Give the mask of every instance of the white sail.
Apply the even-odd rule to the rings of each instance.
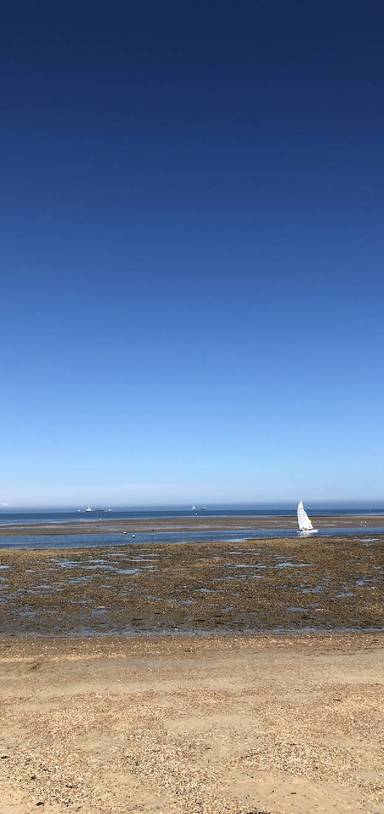
[[[302,500],[298,503],[297,511],[297,515],[298,523],[300,531],[312,531],[313,527],[312,523],[307,514],[304,508]]]

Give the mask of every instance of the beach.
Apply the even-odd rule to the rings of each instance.
[[[308,814],[326,812],[384,814],[384,774],[380,750],[383,746],[384,636],[383,537],[379,535],[322,540],[297,538],[232,542],[104,546],[98,548],[2,549],[0,559],[0,692],[2,719],[0,750],[0,814],[28,814],[38,808],[51,814],[80,811],[88,814]]]
[[[382,766],[384,654],[383,636],[364,634],[326,635],[243,637],[106,639],[17,641],[1,640],[0,691],[2,714],[0,788],[1,814],[28,814],[38,808],[50,814],[79,811],[89,814],[124,814],[131,812],[150,814],[308,814],[334,811],[376,814],[384,811],[384,771]]]

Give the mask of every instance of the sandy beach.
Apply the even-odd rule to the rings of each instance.
[[[357,634],[340,636],[265,637],[190,639],[91,640],[1,641],[0,690],[2,712],[0,794],[2,814],[29,814],[38,807],[50,814],[79,811],[89,814],[124,814],[131,812],[150,814],[318,814],[333,811],[378,814],[384,811],[383,731],[384,637]]]
[[[292,539],[181,545],[124,545],[92,549],[2,550],[0,572],[0,697],[2,722],[0,748],[0,814],[29,814],[38,808],[51,814],[70,812],[95,814],[325,814],[330,811],[384,814],[383,730],[384,644],[383,548],[381,536],[366,539],[340,538],[330,540]]]

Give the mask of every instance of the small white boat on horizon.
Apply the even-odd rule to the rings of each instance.
[[[301,536],[308,536],[312,534],[318,533],[318,529],[315,529],[304,508],[303,502],[301,499],[298,504],[297,511],[297,515],[299,530],[298,534]]]

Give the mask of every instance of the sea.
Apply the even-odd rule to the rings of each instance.
[[[69,523],[104,519],[113,520],[156,518],[185,518],[198,516],[217,517],[243,517],[256,516],[261,517],[296,516],[296,505],[288,504],[265,504],[250,505],[222,505],[192,506],[143,507],[130,509],[122,508],[113,509],[93,508],[89,511],[84,509],[22,509],[15,511],[6,510],[0,511],[0,525],[17,525]],[[305,507],[308,513],[313,513],[319,516],[335,515],[384,515],[384,504],[344,503],[306,503]]]
[[[249,539],[262,538],[297,537],[296,530],[284,527],[284,516],[296,517],[296,507],[291,504],[259,504],[255,505],[202,506],[120,509],[95,508],[90,511],[75,509],[61,510],[45,509],[10,511],[0,511],[0,526],[4,529],[0,539],[0,547],[44,549],[69,547],[76,548],[112,545],[171,543],[211,542],[217,540],[231,542],[242,542]],[[340,526],[333,528],[328,526],[319,530],[318,537],[332,537],[365,535],[369,541],[370,535],[384,534],[384,505],[352,504],[326,504],[306,503],[307,512],[320,516],[348,516],[359,515],[366,518],[364,526],[348,527],[344,529]],[[120,531],[87,533],[82,532],[82,524],[103,520],[133,520],[174,518],[192,518],[197,517],[223,518],[223,530],[156,530],[124,534]],[[263,528],[225,529],[225,518],[251,517],[282,517],[281,527]],[[7,526],[63,525],[63,533],[47,534],[22,534],[6,536],[4,532]],[[369,526],[369,515],[383,516],[383,526]],[[77,523],[80,531],[76,534],[65,534],[66,523]]]

